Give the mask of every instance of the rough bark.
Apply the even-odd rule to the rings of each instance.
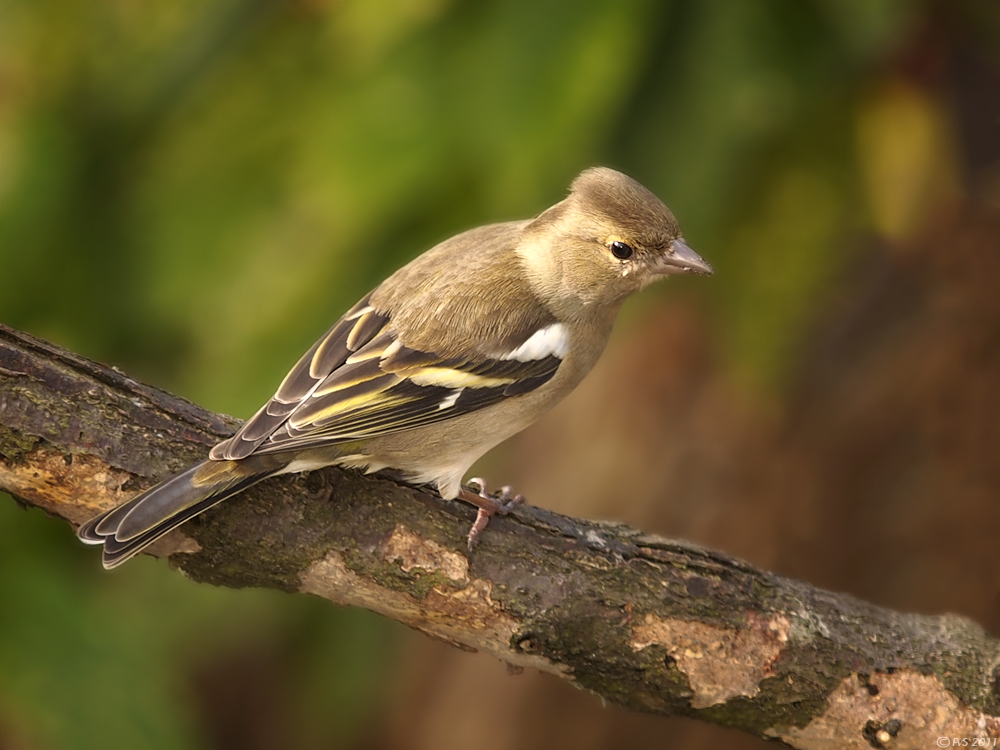
[[[720,553],[612,524],[579,520],[527,506],[492,522],[472,555],[466,553],[463,540],[474,515],[473,509],[382,478],[329,469],[267,481],[182,527],[152,550],[196,581],[234,587],[257,586],[315,594],[337,603],[366,607],[462,648],[484,650],[516,667],[532,667],[558,675],[611,701],[638,711],[691,716],[801,748],[929,748],[966,740],[990,747],[1000,734],[1000,643],[972,622],[950,615],[934,617],[900,614],[766,572]],[[76,524],[199,458],[239,424],[39,340],[0,326],[0,490]]]

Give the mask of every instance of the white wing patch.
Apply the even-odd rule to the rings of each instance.
[[[517,348],[503,357],[504,360],[514,360],[525,362],[541,360],[549,356],[554,356],[563,360],[569,351],[569,334],[563,323],[555,323],[537,331]]]
[[[440,401],[437,408],[440,410],[453,407],[465,389],[461,388],[454,391],[449,395]]]

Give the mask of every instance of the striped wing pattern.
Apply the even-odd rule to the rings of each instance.
[[[530,392],[554,377],[564,352],[539,352],[540,357],[513,359],[441,358],[432,353],[407,348],[392,335],[389,316],[373,310],[368,296],[356,305],[307,352],[286,377],[273,398],[230,439],[213,448],[212,459],[241,459],[253,453],[275,453],[366,439],[438,422],[482,409],[510,397]]]
[[[253,454],[327,376],[345,362],[347,358],[385,326],[388,318],[378,314],[370,307],[370,293],[350,310],[318,341],[309,349],[285,377],[274,396],[232,437],[216,445],[209,454],[212,460],[239,460]]]

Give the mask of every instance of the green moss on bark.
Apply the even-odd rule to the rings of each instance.
[[[11,463],[20,463],[26,455],[42,440],[35,436],[25,434],[0,424],[0,456]]]

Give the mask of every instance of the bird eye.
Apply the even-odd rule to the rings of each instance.
[[[610,246],[611,251],[616,258],[624,260],[629,258],[635,253],[632,247],[626,243],[621,241],[613,241]]]

